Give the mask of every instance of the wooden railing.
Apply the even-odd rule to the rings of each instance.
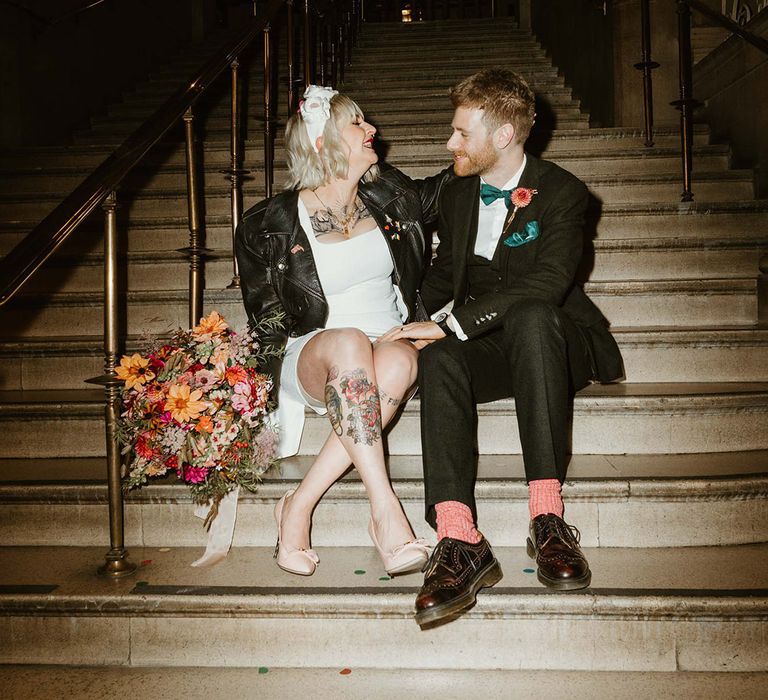
[[[185,135],[189,246],[183,250],[189,261],[189,324],[196,325],[203,312],[203,267],[206,250],[202,247],[201,190],[194,146],[197,103],[217,81],[230,77],[232,93],[230,168],[225,172],[231,183],[231,226],[233,235],[242,214],[243,141],[240,119],[241,76],[239,72],[241,56],[256,43],[263,42],[264,68],[264,94],[262,119],[264,126],[264,190],[268,197],[272,191],[276,107],[274,102],[272,33],[280,29],[287,32],[287,114],[294,112],[300,87],[313,82],[318,74],[324,84],[335,84],[343,79],[345,62],[349,60],[359,24],[360,0],[271,0],[257,5],[258,13],[251,22],[181,85],[173,95],[0,261],[0,305],[6,304],[98,207],[104,211],[104,374],[88,381],[104,387],[110,530],[110,549],[99,572],[114,577],[129,575],[135,569],[124,546],[121,459],[116,430],[119,407],[119,381],[115,369],[120,342],[118,310],[117,237],[118,190],[124,179],[174,126],[183,121]],[[296,15],[300,13],[303,77],[296,77]],[[236,265],[232,286],[239,286]]]

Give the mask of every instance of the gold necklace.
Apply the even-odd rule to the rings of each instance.
[[[347,205],[340,209],[338,214],[322,200],[316,190],[311,190],[325,210],[322,217],[319,211],[309,217],[317,236],[334,232],[338,232],[348,239],[352,230],[358,222],[369,215],[366,207],[357,195],[351,205]]]

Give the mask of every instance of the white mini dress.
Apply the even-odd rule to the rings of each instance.
[[[393,283],[392,276],[394,268],[390,250],[379,227],[341,242],[324,244],[318,241],[313,232],[308,212],[300,197],[298,203],[299,222],[307,235],[320,282],[328,307],[328,316],[325,328],[358,328],[373,340],[407,319],[407,311],[399,290]],[[282,366],[277,410],[275,417],[280,437],[278,453],[281,458],[298,453],[304,422],[304,409],[308,406],[321,415],[326,413],[325,404],[307,394],[298,379],[297,370],[300,355],[307,342],[323,329],[317,329],[302,336],[289,338]]]

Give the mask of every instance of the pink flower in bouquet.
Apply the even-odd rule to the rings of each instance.
[[[251,408],[251,386],[248,382],[244,381],[234,385],[234,392],[231,401],[232,407],[241,414],[247,414]]]
[[[194,374],[194,384],[204,390],[208,389],[213,386],[218,382],[217,376],[209,370],[201,369]]]
[[[183,469],[183,480],[189,483],[200,483],[206,480],[207,473],[207,469],[203,467],[194,467],[190,465],[185,465]]]

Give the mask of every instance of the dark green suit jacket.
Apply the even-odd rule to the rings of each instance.
[[[574,322],[585,329],[592,345],[594,379],[603,382],[613,381],[624,376],[621,355],[604,316],[574,280],[583,252],[583,240],[588,194],[586,186],[573,175],[554,164],[527,154],[527,162],[518,186],[537,190],[529,205],[519,208],[515,214],[510,206],[504,230],[490,265],[499,283],[493,291],[475,298],[469,298],[467,260],[472,254],[477,233],[480,177],[456,178],[442,189],[439,202],[439,243],[436,256],[423,281],[421,293],[426,310],[431,314],[453,299],[453,314],[470,340],[501,326],[504,314],[511,305],[530,299],[540,299],[563,309]],[[519,232],[526,239],[526,227],[534,221],[538,236],[521,245],[511,246],[503,243],[512,233]]]

